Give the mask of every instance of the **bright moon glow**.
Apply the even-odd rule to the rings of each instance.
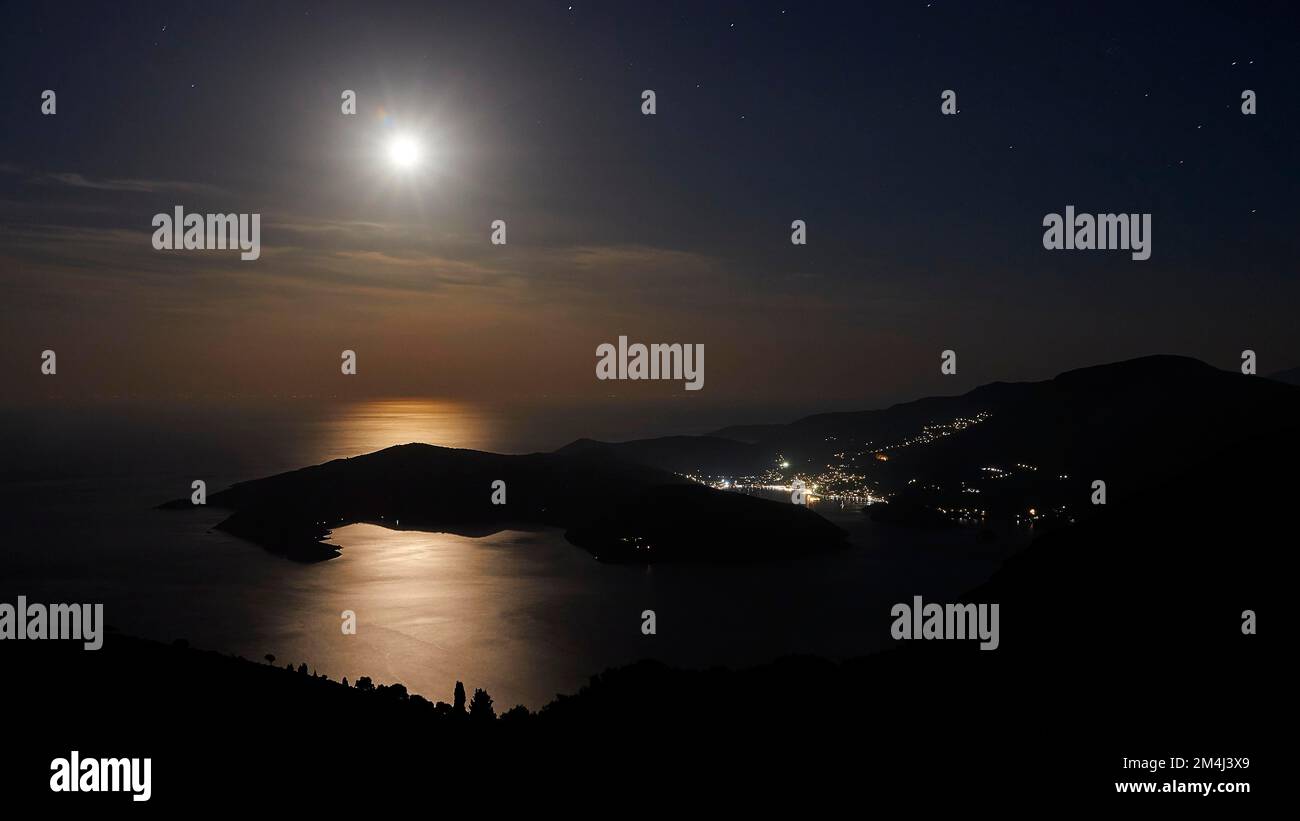
[[[400,135],[393,138],[388,145],[388,155],[390,160],[395,167],[402,170],[410,170],[419,165],[422,155],[420,147],[416,140],[408,135]]]

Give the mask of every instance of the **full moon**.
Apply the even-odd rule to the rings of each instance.
[[[420,164],[422,157],[421,145],[410,135],[399,135],[392,138],[388,144],[387,151],[390,162],[399,170],[412,170]]]

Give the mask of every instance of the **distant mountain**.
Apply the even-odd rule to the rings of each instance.
[[[602,453],[608,456],[685,475],[695,472],[722,473],[761,469],[766,461],[762,451],[750,444],[718,436],[675,436],[633,441],[624,443],[610,443],[581,438],[555,452],[563,454],[584,453]]]
[[[928,398],[880,410],[815,415],[787,424],[723,429],[708,437],[679,437],[669,450],[657,447],[652,439],[604,446],[625,459],[678,472],[736,476],[755,475],[755,465],[765,465],[765,481],[786,481],[797,476],[817,482],[828,492],[849,491],[855,486],[948,510],[990,515],[1072,515],[1068,506],[1087,499],[1092,480],[1105,480],[1109,488],[1129,492],[1201,464],[1208,484],[1221,480],[1206,457],[1251,434],[1295,435],[1300,418],[1300,389],[1276,381],[1217,369],[1192,358],[1153,356],[1070,371],[1047,381],[987,384],[960,396]],[[737,447],[731,452],[718,441],[735,436]]]
[[[726,428],[711,434],[716,437],[733,438],[767,447],[804,449],[810,446],[816,450],[835,449],[836,445],[827,443],[845,442],[885,446],[912,435],[931,422],[971,416],[1027,398],[1032,392],[1032,383],[1009,383],[997,382],[977,388],[962,396],[924,398],[878,410],[821,414],[805,417],[787,425],[745,426]]]
[[[811,416],[769,433],[756,444],[792,456],[818,458],[848,442],[881,449],[893,456],[910,456],[901,441],[920,433],[924,425],[989,414],[988,420],[948,435],[941,432],[917,451],[940,452],[948,460],[958,451],[979,459],[1017,460],[1063,467],[1098,467],[1117,461],[1147,461],[1174,456],[1196,446],[1197,441],[1228,441],[1242,434],[1223,425],[1250,418],[1258,425],[1286,422],[1285,408],[1300,404],[1300,394],[1263,380],[1213,368],[1195,359],[1173,356],[1154,356],[1066,372],[1050,380],[1033,383],[991,383],[960,396],[925,399],[877,411]]]
[[[1293,385],[1300,385],[1300,367],[1297,367],[1277,372],[1268,375],[1267,378]]]
[[[734,560],[801,555],[845,546],[843,531],[801,506],[717,491],[653,468],[618,460],[599,447],[550,454],[508,455],[410,444],[238,484],[208,497],[208,505],[234,511],[217,527],[299,560],[332,559],[338,549],[322,543],[335,528],[362,521],[391,528],[482,535],[512,526],[542,525],[566,527],[566,538],[605,561]],[[505,482],[505,504],[493,504],[493,482]],[[192,509],[188,498],[165,503],[167,509]]]

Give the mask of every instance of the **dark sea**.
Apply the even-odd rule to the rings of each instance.
[[[707,431],[732,422],[787,421],[783,417],[741,418],[720,410],[711,419],[690,408],[508,408],[419,399],[356,402],[290,399],[274,402],[61,402],[0,411],[0,508],[4,537],[0,557],[0,601],[103,602],[106,621],[120,631],[166,641],[184,637],[191,645],[260,660],[270,652],[280,664],[301,662],[332,678],[369,676],[378,683],[400,682],[431,699],[449,701],[456,681],[489,690],[501,710],[519,702],[536,709],[559,693],[574,691],[604,668],[648,657],[683,666],[750,665],[796,652],[847,658],[889,646],[890,606],[918,595],[934,601],[954,601],[997,569],[1006,547],[979,547],[970,531],[922,532],[871,523],[856,506],[822,500],[814,509],[850,531],[853,547],[835,555],[741,566],[601,564],[565,541],[559,530],[505,531],[482,539],[354,525],[334,532],[343,554],[327,563],[297,564],[212,528],[224,515],[214,508],[181,513],[154,510],[162,501],[189,496],[191,481],[202,478],[212,493],[232,483],[412,441],[512,453],[551,450],[582,436],[612,440]],[[340,629],[342,610],[356,613],[357,633],[345,636]],[[642,635],[642,611],[655,610],[657,634]]]

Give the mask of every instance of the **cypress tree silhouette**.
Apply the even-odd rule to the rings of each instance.
[[[492,698],[484,689],[476,688],[474,695],[471,701],[469,713],[471,718],[477,720],[492,720],[496,718]]]

